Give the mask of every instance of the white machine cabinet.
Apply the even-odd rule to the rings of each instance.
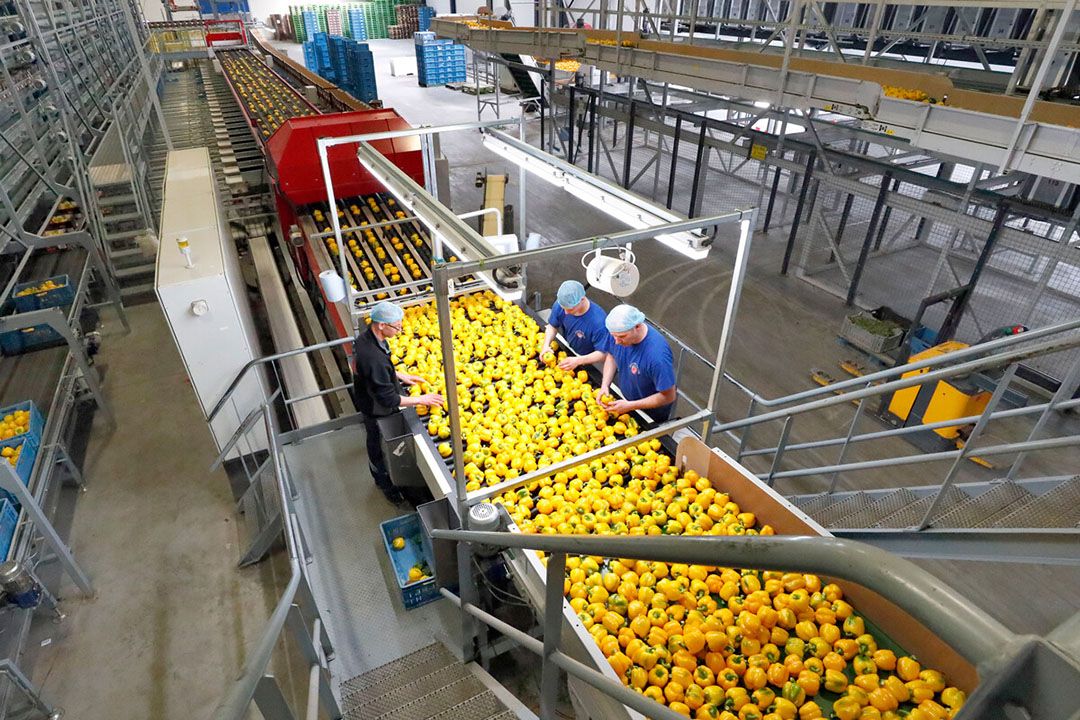
[[[155,290],[203,412],[207,417],[244,365],[261,354],[236,250],[222,214],[208,148],[170,151],[167,161],[160,235],[155,277]],[[223,449],[244,418],[265,402],[266,391],[260,370],[247,375],[210,427],[219,452]],[[229,459],[267,448],[264,434],[251,431],[229,454]],[[187,239],[191,265],[177,242],[182,237]]]

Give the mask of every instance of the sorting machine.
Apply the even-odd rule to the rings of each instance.
[[[435,250],[430,235],[420,223],[409,219],[395,198],[385,192],[381,184],[357,163],[353,146],[332,147],[327,155],[338,207],[334,208],[341,226],[346,247],[338,247],[331,225],[325,180],[317,152],[316,139],[402,130],[411,127],[395,110],[368,108],[325,114],[246,47],[221,50],[215,53],[230,87],[265,157],[283,237],[292,239],[293,259],[302,280],[317,300],[322,291],[316,279],[321,271],[341,268],[340,252],[345,254],[346,279],[359,295],[356,301],[360,306],[391,297],[412,302],[430,290],[431,269]],[[425,180],[419,139],[415,136],[374,141],[371,145],[420,184]],[[340,338],[353,334],[349,310],[322,298],[317,304],[324,308],[327,330]]]
[[[419,222],[410,219],[401,204],[358,162],[353,145],[334,146],[328,156],[338,206],[330,209],[316,139],[405,129],[409,125],[392,109],[370,109],[324,114],[245,47],[217,52],[223,71],[265,155],[283,236],[291,239],[293,259],[312,296],[322,293],[317,277],[323,270],[340,267],[340,253],[344,252],[348,277],[358,294],[356,302],[361,304],[391,297],[414,303],[429,298],[435,249],[430,236]],[[692,438],[677,445],[669,436],[663,443],[678,464],[693,468],[781,533],[827,536],[827,532],[732,459]],[[970,692],[978,680],[975,669],[955,651],[887,599],[847,582],[844,589],[884,635],[945,671],[953,683]],[[425,424],[413,411],[402,413],[400,427],[384,429],[385,441],[398,444],[409,452],[392,454],[412,458],[416,472],[412,482],[426,485],[437,499],[453,496],[452,459],[440,457]],[[610,678],[617,678],[613,669],[573,610],[564,602],[563,651]],[[507,552],[503,558],[518,588],[543,614],[545,568],[535,552]],[[417,137],[375,141],[372,145],[416,182],[424,183],[424,165]],[[592,717],[616,718],[641,716],[587,685],[572,680],[575,701]],[[352,334],[352,313],[340,303],[324,302],[319,304],[338,337]],[[457,572],[438,563],[439,549],[434,550],[439,585],[454,586]],[[331,225],[331,212],[337,213],[346,247],[338,247]],[[451,502],[445,502],[441,523],[456,527]],[[504,517],[504,527],[515,533],[519,528]],[[469,282],[458,284],[457,293],[470,291]]]

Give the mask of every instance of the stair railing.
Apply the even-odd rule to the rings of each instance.
[[[266,435],[255,436],[255,443],[265,439],[267,456],[256,472],[256,480],[262,472],[272,472],[289,564],[289,579],[257,643],[249,654],[239,678],[232,684],[212,715],[214,720],[246,720],[253,701],[265,718],[316,720],[322,715],[337,720],[343,716],[331,684],[328,662],[333,655],[333,648],[310,587],[306,566],[310,556],[293,503],[295,495],[284,464],[271,401],[263,405],[253,416],[262,419],[261,429],[253,419],[245,423],[246,429],[232,438],[223,451],[223,456],[254,430],[259,429]],[[303,658],[307,681],[306,704],[295,713],[288,699],[294,688],[282,685],[270,664],[276,653],[281,664],[288,661],[283,652],[278,654],[286,627],[290,631],[287,636],[293,642]]]
[[[544,720],[557,717],[555,704],[562,671],[641,713],[656,720],[680,720],[681,715],[567,655],[559,649],[563,618],[568,611],[563,595],[566,555],[629,557],[642,560],[811,573],[853,581],[892,601],[975,666],[981,682],[955,717],[959,720],[1017,717],[1070,718],[1080,700],[1076,682],[1080,680],[1080,644],[1060,640],[1080,625],[1080,613],[1045,638],[1015,634],[932,574],[909,561],[864,543],[829,537],[719,536],[605,536],[549,535],[435,529],[432,538],[487,547],[536,550],[547,553],[542,642],[442,588],[440,592],[470,616],[481,621],[542,658],[540,717]],[[1072,679],[1050,679],[1061,669],[1024,663],[1037,652],[1064,659]],[[1067,695],[1060,703],[1044,695],[1042,682],[1050,682]]]
[[[770,471],[758,473],[771,487],[777,479],[824,475],[829,478],[827,492],[835,491],[840,473],[891,466],[964,459],[976,453],[981,457],[1019,454],[1018,464],[1028,453],[1080,444],[1080,434],[1054,438],[1037,438],[1050,414],[1080,406],[1080,398],[1073,398],[1080,378],[1079,356],[1050,401],[1017,408],[997,409],[1015,373],[1015,365],[1023,360],[1080,346],[1080,320],[1074,320],[963,349],[959,351],[773,399],[764,398],[730,376],[724,378],[750,398],[750,407],[745,418],[714,424],[713,433],[725,433],[738,446],[734,456],[740,461],[749,457],[772,457]],[[997,384],[998,391],[981,414],[922,424],[861,433],[855,431],[866,410],[868,401],[887,398],[896,391],[1004,366],[1006,370]],[[845,461],[851,445],[857,443],[928,432],[947,427],[972,425],[979,430],[958,449],[853,462]],[[858,405],[846,435],[790,444],[789,440],[795,417],[849,402]],[[974,448],[974,442],[990,420],[1039,415],[1027,440]],[[839,447],[836,463],[781,470],[781,465],[788,452]],[[777,444],[758,448],[749,448],[750,431],[756,426],[776,422],[782,423]],[[775,408],[759,414],[754,413],[760,408]],[[917,369],[926,371],[905,377]]]

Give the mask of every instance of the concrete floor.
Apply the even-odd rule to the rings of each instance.
[[[31,673],[47,695],[77,718],[206,718],[236,674],[269,613],[285,575],[274,560],[243,571],[236,569],[238,533],[228,482],[223,474],[206,472],[215,450],[158,307],[145,305],[130,310],[133,332],[125,338],[107,326],[100,359],[110,367],[106,391],[120,425],[113,433],[95,422],[86,469],[89,489],[79,503],[71,533],[73,550],[95,581],[97,597],[65,601],[69,619],[61,626],[42,624],[37,633],[51,642],[39,650]],[[808,388],[810,367],[832,368],[849,353],[833,339],[845,309],[840,301],[804,282],[777,273],[786,233],[756,237],[730,364],[731,373],[770,398]],[[640,266],[649,270],[632,300],[703,354],[715,353],[732,260],[730,239],[722,235],[717,248],[705,262],[696,263],[643,242],[637,248]],[[1045,632],[1076,610],[1080,591],[1080,570],[999,564],[924,563],[931,571],[966,592],[974,603],[1018,631]],[[388,74],[389,57],[412,54],[410,41],[373,41],[381,97],[412,123],[442,124],[476,118],[475,98],[443,88],[419,89],[414,77],[392,78]],[[533,180],[529,185],[528,229],[554,241],[609,232],[621,226],[559,190]],[[462,132],[445,139],[441,148],[451,164],[453,206],[460,211],[478,208],[482,197],[472,182],[477,170],[510,171],[509,167],[478,147],[475,134]],[[843,488],[923,484],[939,479],[945,468],[924,466],[922,470],[895,469],[842,478]],[[529,268],[531,285],[549,301],[562,278],[581,275],[578,257]],[[803,440],[846,429],[852,409],[841,405],[794,429],[792,439]],[[738,417],[745,413],[745,399],[725,388],[718,411],[722,419]],[[900,440],[888,447],[853,451],[850,459],[914,451]],[[1073,457],[1059,453],[1043,466],[1033,460],[1026,468],[1032,474],[1059,461],[1077,468]],[[792,463],[832,461],[832,453],[809,453]],[[699,394],[705,376],[692,371],[685,388]],[[810,492],[819,486],[806,482],[783,485],[786,492]],[[993,477],[973,467],[965,468],[964,480]],[[388,507],[374,510],[380,518],[394,512]],[[508,197],[517,199],[516,185],[511,184]],[[765,431],[754,442],[770,441]],[[610,308],[613,298],[597,298]]]
[[[48,699],[66,709],[68,717],[88,720],[124,718],[207,718],[237,673],[277,598],[278,566],[273,562],[238,571],[238,527],[225,473],[207,471],[217,452],[160,309],[155,303],[128,309],[133,332],[121,336],[114,322],[107,326],[98,362],[109,367],[105,393],[118,425],[111,432],[97,415],[91,436],[85,473],[89,490],[79,499],[69,544],[96,586],[96,598],[78,598],[69,582],[62,586],[67,621],[56,626],[43,620],[35,629],[36,642],[50,641],[38,651],[31,676]]]

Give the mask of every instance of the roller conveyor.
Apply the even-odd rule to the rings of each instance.
[[[259,142],[265,142],[287,119],[320,114],[318,110],[264,63],[246,49],[218,51],[217,56],[225,74]]]

